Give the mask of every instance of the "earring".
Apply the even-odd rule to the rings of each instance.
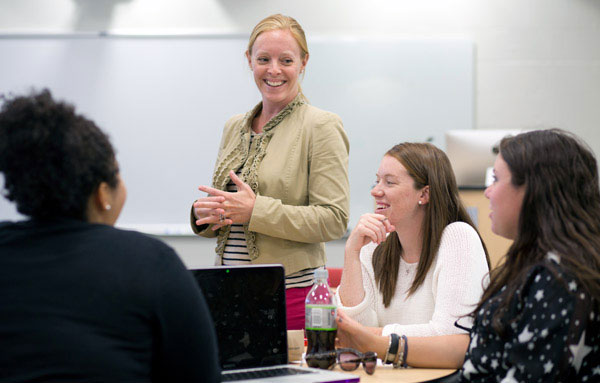
[[[111,205],[110,204],[106,204],[105,206],[105,210],[110,210],[111,209]]]
[[[418,205],[422,205],[423,202],[420,200],[418,201]]]

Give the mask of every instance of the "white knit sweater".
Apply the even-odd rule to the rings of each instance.
[[[354,319],[366,326],[375,327],[383,327],[383,335],[394,333],[410,336],[429,336],[465,333],[453,324],[460,317],[470,313],[478,302],[483,292],[483,280],[488,271],[485,255],[479,236],[471,226],[463,222],[455,222],[445,227],[438,252],[422,285],[410,296],[406,296],[415,276],[418,263],[408,264],[401,258],[399,270],[399,276],[394,296],[386,309],[383,304],[382,296],[376,286],[372,264],[372,257],[376,245],[372,243],[366,245],[361,249],[360,258],[362,266],[362,275],[365,294],[364,300],[356,306],[350,307],[343,306],[339,297],[339,290],[335,297],[338,306]],[[461,318],[458,323],[469,328],[472,324],[471,318]]]

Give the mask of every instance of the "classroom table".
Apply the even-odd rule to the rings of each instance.
[[[456,369],[418,368],[400,368],[396,369],[391,365],[386,365],[382,364],[381,360],[378,360],[375,372],[371,375],[367,374],[362,364],[355,370],[348,373],[360,376],[360,382],[384,382],[411,383],[422,382],[443,377],[452,374]],[[304,354],[307,348],[304,348],[304,352],[299,360],[290,363],[306,367],[306,363],[304,360]],[[302,333],[298,331],[288,331],[288,338],[294,337],[294,333],[297,335]],[[332,370],[344,372],[336,363]]]
[[[415,368],[405,368],[395,369],[390,365],[378,365],[373,375],[367,374],[361,365],[359,368],[349,373],[360,376],[360,382],[383,382],[408,383],[421,382],[449,375],[455,371],[454,369],[437,369]],[[335,370],[344,372],[336,365],[334,369]]]
[[[456,369],[411,368],[402,368],[396,369],[391,365],[382,365],[380,360],[375,371],[372,375],[367,374],[362,365],[354,371],[350,371],[347,373],[360,376],[360,382],[381,382],[410,383],[423,382],[429,380],[435,379],[449,375],[453,373]],[[333,369],[334,371],[345,372],[336,364]],[[298,364],[306,367],[305,363],[296,362]]]

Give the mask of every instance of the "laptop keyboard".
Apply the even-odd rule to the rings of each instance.
[[[293,375],[311,373],[311,371],[304,370],[285,367],[271,369],[250,371],[233,373],[222,374],[222,382],[232,381],[236,381],[248,379],[266,378],[273,377]]]

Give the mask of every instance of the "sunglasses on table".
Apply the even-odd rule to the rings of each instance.
[[[330,352],[318,353],[306,355],[305,359],[309,367],[325,369],[332,368],[334,364],[332,361],[333,358],[343,371],[354,371],[360,366],[361,361],[366,372],[370,375],[374,373],[377,363],[377,354],[370,351],[363,353],[351,348],[341,348]]]

